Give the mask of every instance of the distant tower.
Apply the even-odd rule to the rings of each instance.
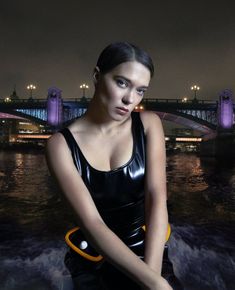
[[[218,127],[221,129],[231,129],[233,125],[233,95],[231,90],[227,89],[225,89],[220,93],[219,102],[219,108],[218,123]]]
[[[14,89],[10,97],[11,100],[18,100],[19,98],[16,92],[16,85],[14,85]]]
[[[63,104],[62,100],[61,95],[62,90],[59,89],[55,87],[51,87],[48,89],[47,106],[47,120],[48,124],[56,127],[63,123],[63,119]]]

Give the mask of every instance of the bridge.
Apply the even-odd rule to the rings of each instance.
[[[227,90],[222,92],[218,101],[200,100],[195,99],[185,101],[181,99],[154,99],[148,98],[144,99],[140,105],[136,107],[136,111],[147,110],[155,111],[159,115],[161,119],[177,123],[192,128],[201,132],[201,136],[205,139],[215,138],[218,131],[221,128],[225,130],[233,128],[235,122],[233,116],[235,109],[235,104],[233,104],[231,92]],[[35,123],[43,125],[47,127],[58,127],[82,115],[86,110],[91,99],[83,97],[84,98],[62,99],[61,95],[61,91],[56,88],[52,88],[48,90],[48,99],[19,99],[12,101],[5,102],[4,100],[0,100],[0,118],[17,118],[28,119]]]

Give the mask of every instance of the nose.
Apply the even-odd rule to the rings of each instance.
[[[128,90],[125,94],[123,98],[122,97],[122,102],[126,105],[132,104],[134,101],[134,94],[132,90]]]

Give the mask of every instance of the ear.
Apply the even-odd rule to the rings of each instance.
[[[96,85],[99,79],[100,74],[100,70],[98,66],[97,65],[94,69],[93,78],[94,84]]]

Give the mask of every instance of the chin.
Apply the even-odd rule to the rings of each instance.
[[[122,121],[129,118],[129,117],[131,113],[132,112],[129,112],[124,115],[117,114],[113,115],[113,119],[115,119],[117,121]]]

